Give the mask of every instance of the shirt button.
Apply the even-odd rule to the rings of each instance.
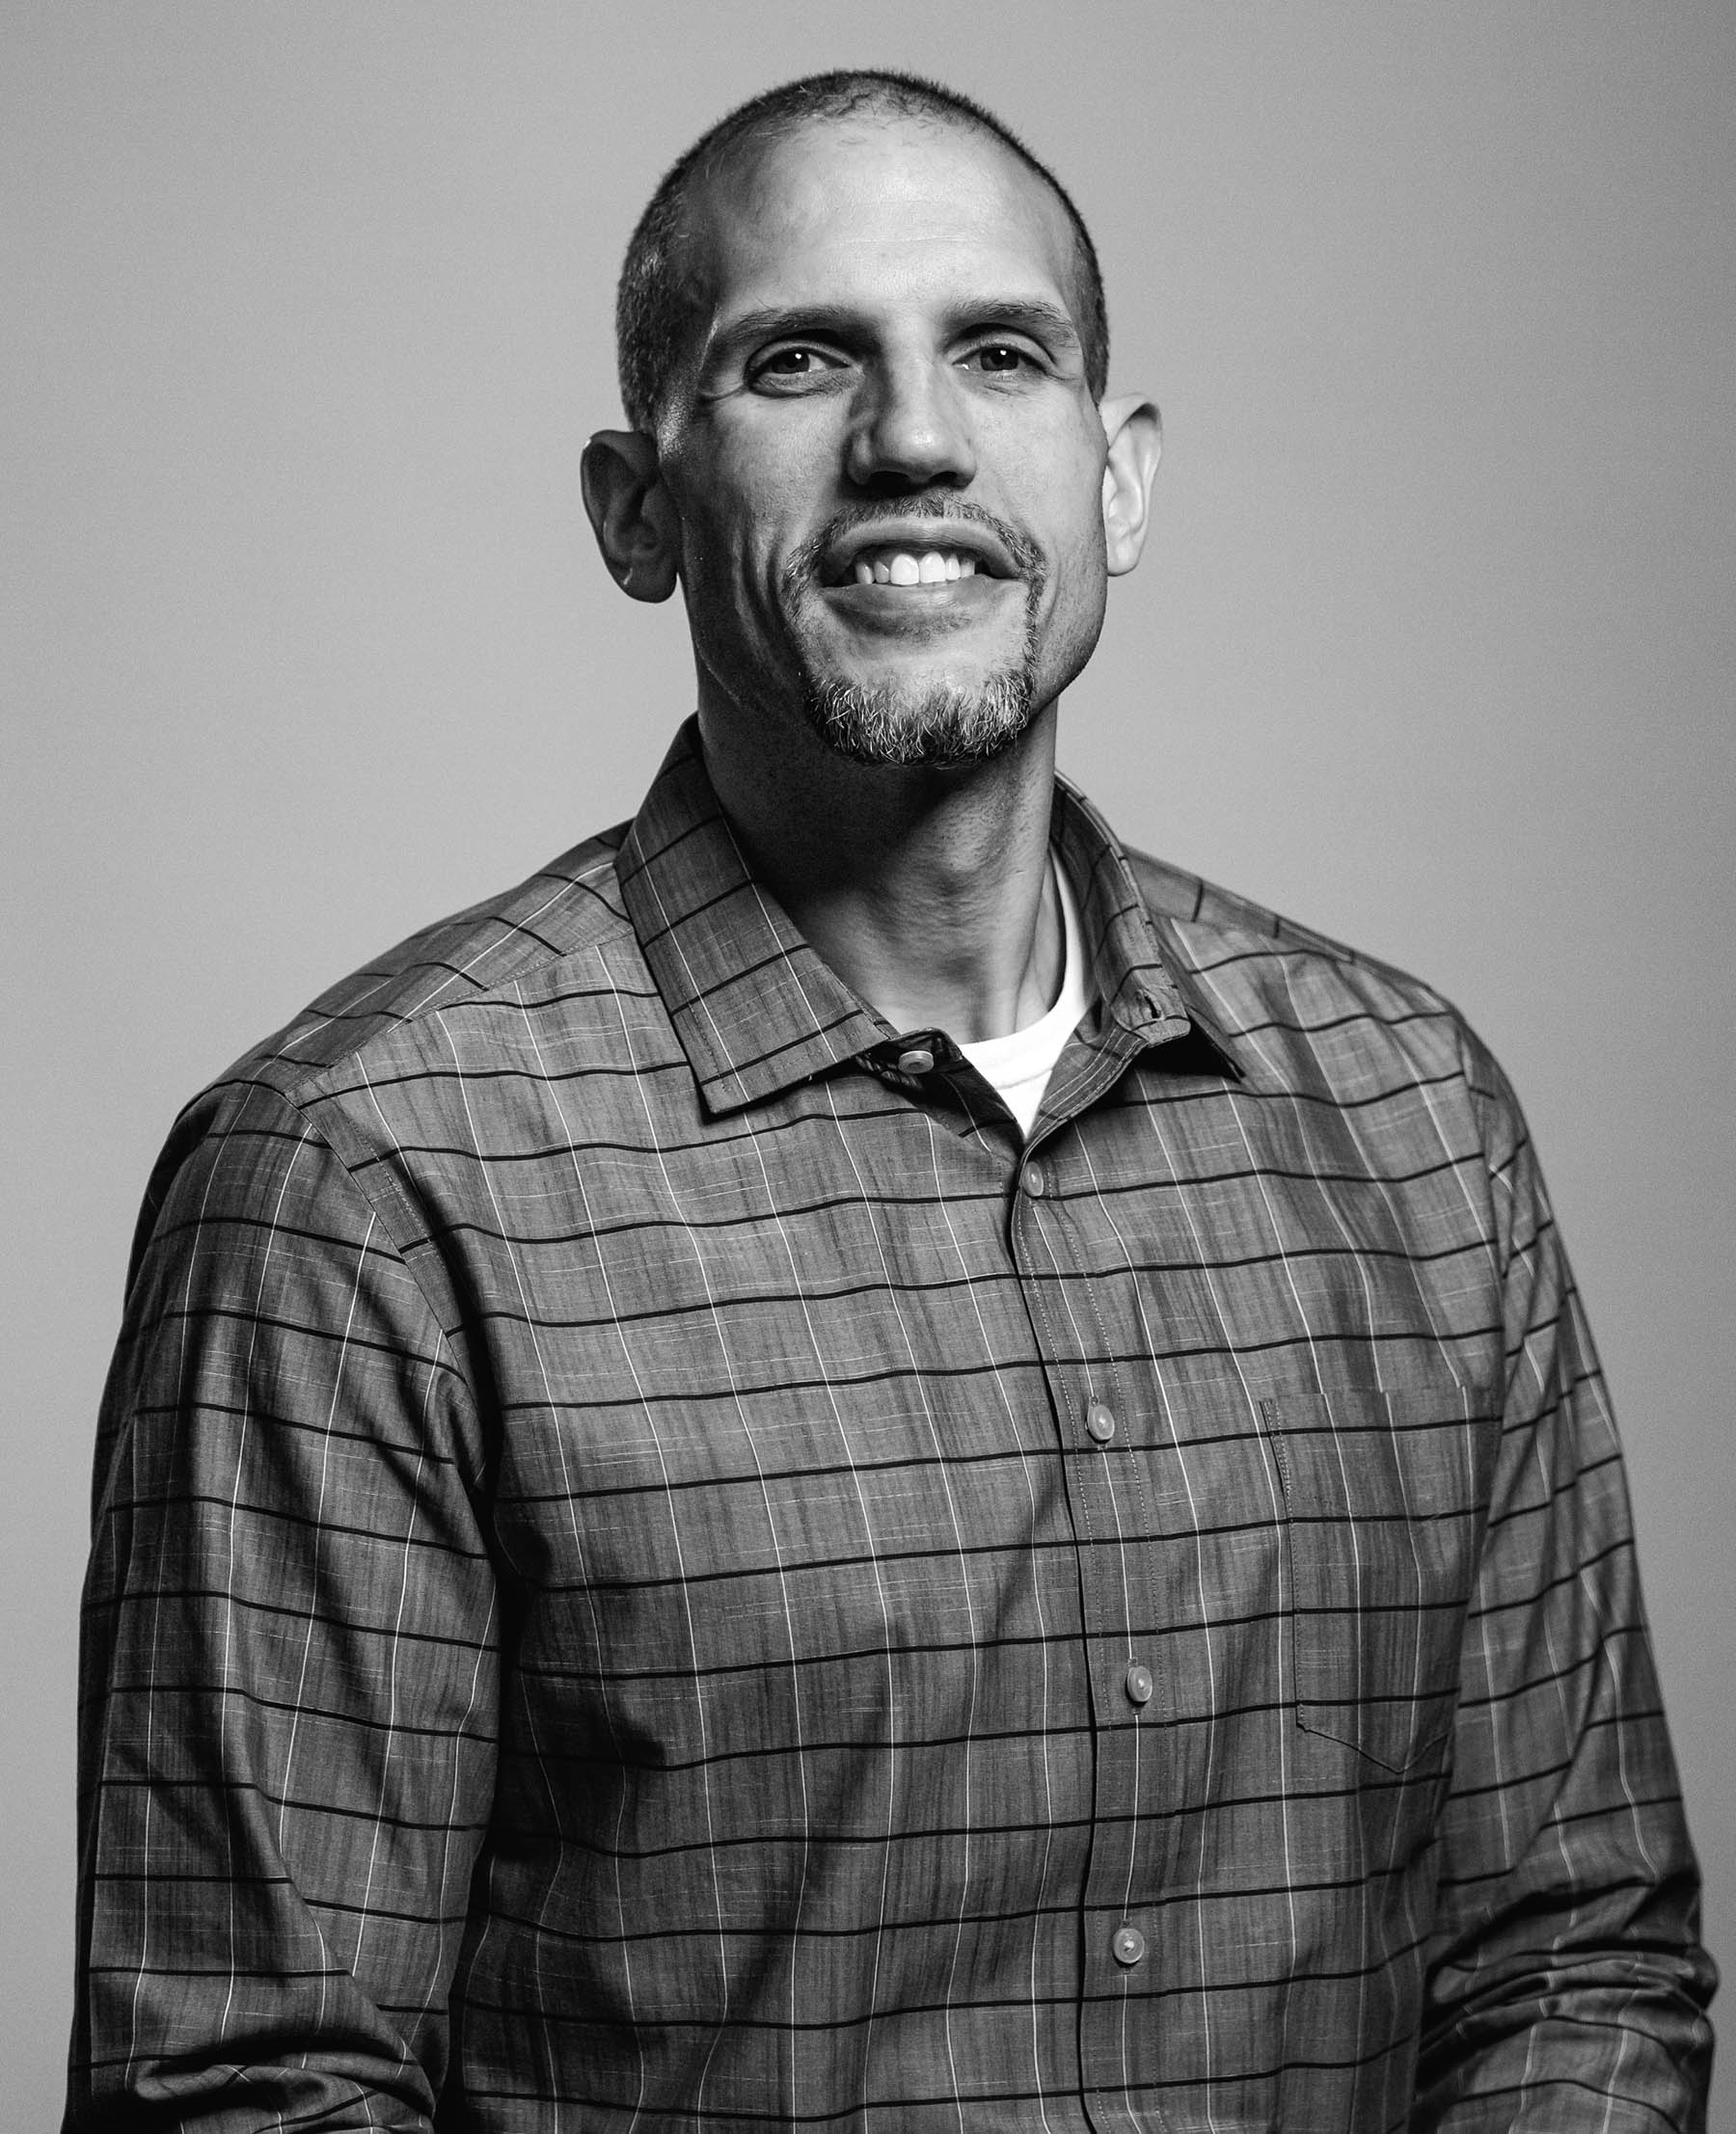
[[[1153,1692],[1153,1678],[1150,1669],[1143,1665],[1135,1663],[1127,1668],[1125,1679],[1126,1693],[1132,1704],[1142,1707],[1150,1700]]]
[[[935,1066],[935,1055],[928,1047],[914,1046],[904,1051],[898,1056],[897,1065],[900,1071],[912,1076],[922,1076],[932,1071]]]
[[[1111,1949],[1116,1960],[1125,1967],[1130,1967],[1142,1961],[1148,1948],[1143,1933],[1136,1928],[1129,1925],[1122,1925],[1112,1936]]]
[[[1099,1400],[1094,1400],[1089,1405],[1086,1417],[1086,1426],[1089,1434],[1098,1444],[1107,1444],[1113,1439],[1117,1426],[1115,1415],[1107,1405]]]
[[[1040,1198],[1045,1190],[1045,1179],[1041,1166],[1034,1161],[1027,1164],[1022,1171],[1019,1183],[1026,1195],[1032,1198]]]

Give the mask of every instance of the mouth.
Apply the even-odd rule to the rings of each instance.
[[[977,578],[1005,581],[1021,576],[1020,560],[992,528],[971,520],[931,518],[924,520],[861,524],[829,544],[820,560],[820,581],[827,588],[886,586],[903,589],[943,586]]]
[[[857,549],[824,580],[821,598],[838,618],[874,635],[929,644],[936,633],[947,635],[1024,609],[1021,585],[1017,572],[998,573],[988,567],[979,553],[932,540],[921,545],[881,541]]]

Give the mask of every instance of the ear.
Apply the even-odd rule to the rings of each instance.
[[[583,502],[607,566],[624,591],[639,601],[662,602],[675,590],[680,554],[680,523],[674,504],[661,481],[656,444],[647,434],[632,431],[600,431],[589,440],[583,454],[581,470]]]
[[[1138,395],[1103,399],[1099,410],[1108,443],[1102,489],[1102,506],[1108,572],[1113,576],[1130,572],[1139,558],[1149,529],[1151,493],[1161,451],[1161,420],[1155,405]]]

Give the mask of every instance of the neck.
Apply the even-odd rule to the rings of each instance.
[[[1064,932],[1048,859],[1056,706],[1045,708],[1013,747],[988,762],[953,768],[870,766],[837,756],[807,731],[777,722],[775,733],[746,734],[734,707],[708,706],[702,692],[699,723],[712,782],[752,868],[826,962],[897,1031],[939,1027],[963,1043],[1003,1036],[1037,1020],[1054,1001],[1063,976]]]

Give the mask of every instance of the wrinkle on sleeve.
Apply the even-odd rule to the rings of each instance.
[[[184,1122],[152,1181],[99,1430],[81,1657],[79,1973],[67,2128],[426,2127],[448,2066],[447,1999],[493,1784],[498,1675],[494,1579],[478,1520],[476,1418],[443,1331],[377,1212],[291,1102],[259,1086],[228,1094]]]
[[[1698,1884],[1643,1614],[1620,1450],[1593,1347],[1522,1115],[1497,1066],[1472,1041],[1471,1081],[1485,1121],[1493,1233],[1505,1304],[1507,1387],[1501,1449],[1477,1591],[1467,1623],[1452,1778],[1441,1826],[1440,1898],[1430,1947],[1430,1997],[1419,2072],[1418,2128],[1703,2127],[1712,2041],[1704,2012],[1716,1977],[1698,1937]]]

